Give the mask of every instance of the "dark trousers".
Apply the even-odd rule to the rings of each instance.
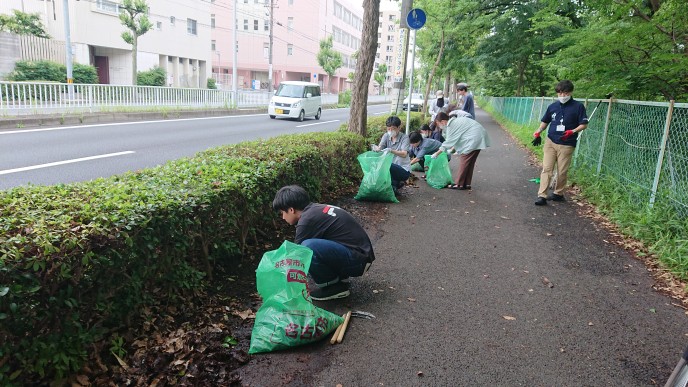
[[[410,172],[404,169],[399,165],[392,163],[390,169],[391,179],[391,183],[393,187],[398,188],[410,177]]]
[[[459,171],[459,175],[456,184],[460,187],[470,186],[472,181],[473,173],[476,161],[479,154],[481,150],[475,150],[467,154],[461,154],[459,158],[460,166]]]
[[[366,263],[361,261],[353,256],[351,250],[347,247],[334,241],[314,238],[305,240],[300,244],[313,250],[313,256],[310,267],[309,272],[314,282],[319,286],[328,286],[350,277],[362,276]]]

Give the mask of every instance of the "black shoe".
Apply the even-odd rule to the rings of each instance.
[[[538,197],[534,204],[538,206],[542,206],[547,205],[547,201],[546,198],[540,197]]]
[[[548,195],[547,200],[550,200],[558,202],[562,202],[566,201],[565,197],[563,195],[559,195],[554,193],[550,193],[552,194]]]
[[[350,294],[349,288],[349,284],[340,282],[331,285],[315,289],[310,293],[311,299],[320,301],[338,299],[348,297]]]

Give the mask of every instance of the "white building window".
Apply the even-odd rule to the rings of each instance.
[[[288,5],[293,5],[294,4],[294,0],[288,0]]]
[[[263,48],[263,54],[265,59],[269,58],[269,43],[264,43]]]
[[[158,21],[156,23],[156,28],[157,30],[161,30],[162,28],[162,22]]]
[[[248,30],[249,29],[248,26],[248,19],[244,19],[244,30]]]
[[[197,21],[193,19],[187,19],[187,31],[188,33],[193,35],[197,35]]]
[[[259,20],[255,19],[254,20],[254,30],[257,31],[259,30]]]
[[[96,0],[96,8],[101,11],[118,14],[119,12],[119,8],[117,3],[111,1],[105,0]]]
[[[216,40],[211,40],[211,51],[216,51]]]
[[[336,17],[341,19],[342,17],[342,5],[336,2],[334,4],[334,14]]]
[[[289,56],[293,56],[293,46],[292,44],[288,44],[287,49],[287,55]]]
[[[392,35],[388,35],[387,37],[387,41],[390,42],[394,42],[394,36]]]
[[[389,21],[395,21],[396,17],[395,19],[395,15],[391,14],[389,16]]]
[[[174,16],[170,16],[170,23],[171,25],[175,25],[176,18]]]
[[[294,18],[292,17],[288,17],[288,23],[287,21],[288,30],[293,30]]]
[[[391,32],[395,31],[395,25],[391,24],[389,25],[388,26],[388,31],[392,31]]]
[[[211,14],[210,24],[211,28],[215,28],[216,27],[215,14]]]
[[[390,45],[386,46],[386,51],[389,52],[393,52],[393,46],[388,46]]]
[[[264,20],[264,31],[269,31],[269,22],[268,20]]]

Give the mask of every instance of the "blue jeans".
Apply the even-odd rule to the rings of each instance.
[[[300,244],[313,250],[313,256],[310,267],[309,272],[314,282],[319,286],[327,286],[353,276],[362,276],[366,263],[358,259],[353,257],[351,250],[347,247],[334,241],[322,239],[307,239]]]
[[[401,184],[401,183],[405,181],[409,178],[411,173],[403,168],[397,164],[392,163],[390,169],[391,179],[391,183],[393,187],[398,188]]]

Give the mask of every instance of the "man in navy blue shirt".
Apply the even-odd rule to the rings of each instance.
[[[569,80],[563,80],[556,85],[555,89],[559,100],[549,105],[541,120],[540,126],[533,134],[534,138],[539,138],[541,133],[545,128],[549,127],[543,150],[543,167],[540,178],[540,187],[535,205],[541,206],[547,204],[547,200],[560,201],[565,201],[564,192],[567,180],[567,174],[578,138],[578,134],[587,127],[588,121],[586,110],[583,104],[571,98],[574,87],[573,83]],[[550,195],[547,194],[552,177],[555,163],[557,167],[557,178],[554,190]]]

